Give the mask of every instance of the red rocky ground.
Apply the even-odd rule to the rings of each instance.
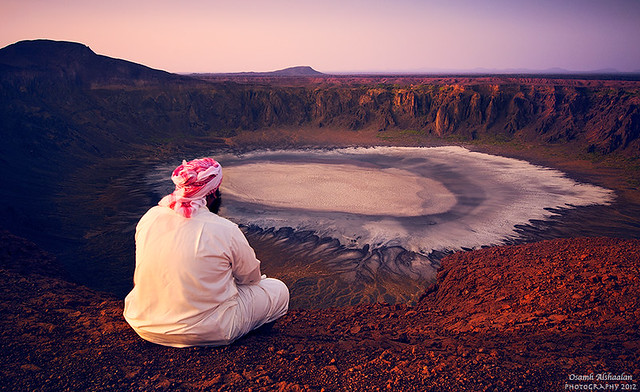
[[[516,246],[506,246],[453,254],[445,259],[436,285],[430,288],[416,307],[380,304],[321,310],[293,310],[270,330],[253,333],[229,347],[174,349],[143,342],[128,327],[122,317],[122,300],[64,281],[56,275],[55,260],[26,241],[4,232],[0,234],[0,286],[2,292],[0,326],[0,389],[13,391],[30,390],[64,391],[93,390],[289,390],[405,390],[430,391],[534,390],[545,391],[574,390],[584,384],[596,388],[619,384],[618,390],[640,390],[640,241],[603,238],[563,239]],[[601,373],[608,379],[619,377],[627,380],[596,380]],[[574,379],[594,374],[594,381]]]

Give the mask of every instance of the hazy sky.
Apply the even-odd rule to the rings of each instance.
[[[360,0],[225,0],[0,0],[0,48],[20,40],[44,38],[85,43],[97,53],[141,63],[151,67],[174,72],[216,72],[269,71],[297,65],[309,65],[322,72],[408,72],[438,70],[471,70],[478,67],[501,69],[515,68],[544,69],[555,67],[578,71],[614,68],[620,71],[640,71],[640,0]]]

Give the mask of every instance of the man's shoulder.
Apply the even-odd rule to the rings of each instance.
[[[165,212],[165,209],[157,205],[152,207],[143,214],[139,221],[139,224],[146,221],[153,220],[156,216],[160,215]]]
[[[149,208],[143,216],[160,214],[168,211],[171,210],[165,207],[164,208],[158,205],[156,205],[150,208]]]
[[[154,206],[148,210],[140,220],[139,225],[142,223],[151,224],[159,219],[172,221],[177,227],[185,225],[193,227],[193,225],[203,225],[231,231],[235,231],[239,229],[237,224],[225,218],[211,212],[205,208],[199,210],[190,218],[185,218],[176,213],[168,207],[160,206]]]
[[[190,219],[195,219],[203,222],[206,224],[210,224],[232,228],[237,228],[238,226],[237,224],[225,218],[211,212],[203,209],[202,211],[198,211],[196,215]]]

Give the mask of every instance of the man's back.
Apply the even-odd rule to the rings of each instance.
[[[260,280],[260,264],[244,236],[235,224],[204,209],[198,211],[188,219],[165,207],[156,206],[149,210],[139,222],[136,232],[136,268],[134,276],[134,288],[125,300],[125,317],[138,333],[149,335],[153,339],[164,339],[173,334],[207,334],[211,340],[224,340],[229,338],[231,323],[230,317],[222,317],[227,309],[236,305],[233,299],[237,294],[236,280],[241,284],[255,283]]]
[[[172,193],[164,197],[142,217],[136,229],[136,267],[134,275],[134,287],[125,299],[124,318],[143,339],[159,344],[177,347],[204,345],[225,345],[266,323],[272,322],[287,313],[289,301],[289,290],[281,280],[261,276],[260,263],[244,235],[235,224],[210,211],[217,212],[221,199],[219,188],[222,181],[222,166],[211,157],[182,162],[173,172],[171,178],[176,187]]]

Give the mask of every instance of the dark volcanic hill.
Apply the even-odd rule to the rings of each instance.
[[[140,117],[144,116],[143,103],[130,108],[122,107],[123,102],[117,97],[132,88],[131,97],[139,98],[135,91],[149,91],[166,88],[170,85],[185,85],[194,80],[130,62],[98,55],[82,44],[44,40],[18,42],[0,50],[0,130],[3,142],[0,146],[3,160],[9,163],[27,156],[36,162],[46,161],[52,164],[77,163],[78,158],[110,157],[119,149],[133,141],[148,141],[148,137],[158,128],[140,121]],[[161,115],[157,110],[152,117]]]
[[[0,50],[0,69],[3,76],[3,81],[19,78],[20,74],[26,79],[49,78],[55,80],[61,80],[81,86],[90,86],[95,83],[115,83],[129,85],[155,83],[181,78],[179,76],[120,59],[116,59],[96,54],[89,47],[79,43],[44,40],[35,40],[18,42]]]

